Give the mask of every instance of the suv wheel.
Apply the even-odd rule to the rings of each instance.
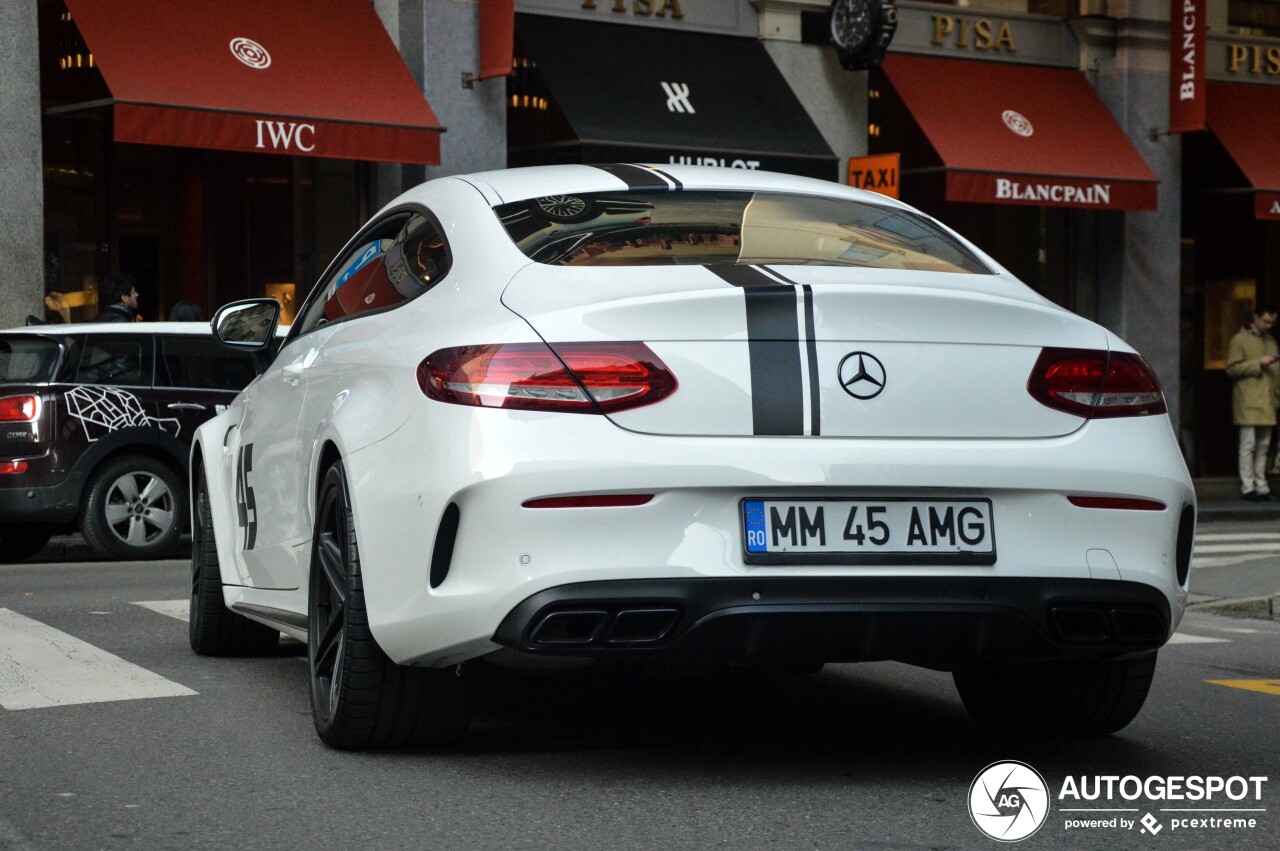
[[[90,547],[101,557],[136,560],[159,558],[170,554],[182,531],[187,510],[182,478],[168,465],[151,457],[136,455],[117,458],[96,470],[89,482],[81,529]]]
[[[1157,654],[1153,651],[1120,659],[1074,659],[1035,664],[994,666],[953,673],[954,680],[965,707],[979,726],[994,732],[1054,735],[1106,735],[1120,730],[1133,720],[1143,706],[1154,675]]]
[[[51,537],[51,531],[46,527],[36,524],[27,525],[3,524],[0,528],[0,563],[22,561],[34,555],[42,549]]]
[[[277,630],[251,620],[226,608],[222,592],[222,583],[207,485],[202,475],[198,474],[192,534],[192,563],[189,617],[189,644],[197,654],[207,656],[251,656],[269,654],[278,644],[280,635]]]
[[[313,716],[318,735],[327,745],[342,749],[441,745],[463,736],[470,720],[473,691],[471,679],[459,676],[455,669],[424,669],[396,665],[381,649],[370,632],[349,494],[342,462],[337,462],[326,471],[319,492],[313,541],[308,617],[308,656]]]

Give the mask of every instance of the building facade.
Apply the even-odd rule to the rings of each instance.
[[[900,0],[898,30],[885,63],[873,72],[846,72],[821,36],[828,0],[517,0],[512,76],[480,80],[480,3],[461,0],[311,0],[305,7],[343,21],[329,55],[341,58],[290,90],[251,47],[231,62],[228,43],[252,41],[284,69],[315,27],[268,26],[244,18],[244,33],[221,32],[249,0],[169,5],[198,17],[203,4],[226,18],[193,20],[175,43],[102,21],[100,0],[25,0],[0,6],[0,88],[6,119],[0,126],[0,322],[19,325],[28,314],[54,319],[59,302],[73,321],[93,317],[101,277],[124,271],[138,278],[146,318],[162,318],[178,300],[194,301],[207,313],[230,299],[269,294],[295,305],[356,226],[405,187],[438,176],[523,164],[609,161],[686,162],[788,171],[890,192],[938,216],[1046,297],[1107,326],[1143,352],[1163,382],[1194,475],[1227,475],[1234,467],[1224,344],[1254,301],[1280,301],[1280,154],[1262,141],[1280,135],[1280,0],[971,0],[961,3]],[[1170,134],[1170,71],[1188,8],[1206,19],[1202,57],[1208,113],[1202,130]],[[221,102],[151,85],[159,68],[201,90],[223,89]],[[301,0],[281,0],[268,7],[304,15]],[[210,32],[208,52],[190,34]],[[395,99],[368,96],[394,88]]]

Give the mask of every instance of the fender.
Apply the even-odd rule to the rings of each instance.
[[[234,481],[232,475],[232,461],[238,442],[238,434],[242,408],[234,405],[201,425],[196,432],[191,451],[191,465],[200,464],[209,492],[209,504],[214,526],[214,538],[223,583],[227,586],[242,586],[248,583],[247,575],[236,556],[236,539],[237,527],[234,506]],[[194,481],[192,476],[191,506],[193,524],[195,502]]]
[[[109,455],[126,448],[137,447],[146,451],[157,452],[185,477],[189,474],[188,449],[180,440],[154,427],[134,426],[116,430],[89,445],[88,449],[78,458],[72,468],[72,473],[87,476]]]

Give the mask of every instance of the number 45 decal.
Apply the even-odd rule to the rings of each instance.
[[[253,549],[256,538],[257,525],[256,506],[252,484],[249,480],[249,475],[252,471],[252,444],[245,444],[240,449],[236,477],[236,494],[238,518],[238,525],[245,529],[243,550]]]

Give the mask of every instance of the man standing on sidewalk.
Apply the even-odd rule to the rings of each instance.
[[[1277,322],[1277,308],[1269,305],[1260,305],[1254,309],[1252,321],[1233,336],[1228,346],[1227,371],[1233,382],[1233,420],[1239,431],[1239,472],[1243,498],[1252,501],[1275,501],[1266,478],[1266,466],[1272,431],[1276,423],[1276,396],[1280,383],[1280,350],[1274,337],[1269,332]]]

